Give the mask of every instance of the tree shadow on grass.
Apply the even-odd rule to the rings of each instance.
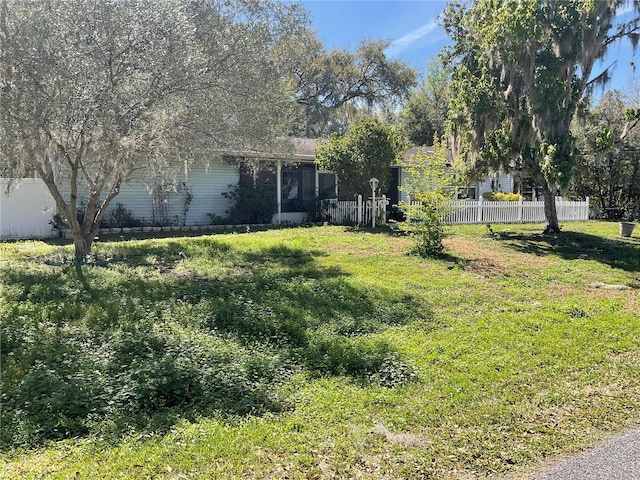
[[[612,239],[589,234],[574,232],[564,232],[559,235],[527,234],[526,235],[507,232],[501,232],[495,237],[505,245],[519,252],[541,256],[553,255],[568,260],[581,259],[595,261],[606,264],[614,268],[632,272],[640,272],[640,240],[634,238],[626,239]]]
[[[245,252],[208,238],[155,245],[124,244],[113,251],[118,260],[104,267],[83,266],[90,290],[81,289],[72,266],[55,267],[24,264],[0,270],[0,281],[7,286],[6,307],[2,312],[3,415],[0,439],[3,449],[15,444],[35,446],[47,440],[110,432],[116,436],[133,429],[160,431],[169,429],[175,421],[213,412],[225,415],[254,415],[291,407],[279,388],[294,371],[322,376],[340,375],[391,386],[410,380],[414,373],[391,344],[374,334],[415,319],[430,321],[432,312],[420,299],[379,288],[360,287],[339,267],[322,265],[318,260],[325,253],[279,245]],[[158,264],[172,267],[160,271]]]

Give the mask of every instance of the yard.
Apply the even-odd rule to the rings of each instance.
[[[159,478],[163,479],[208,478],[447,478],[524,477],[551,457],[583,448],[608,435],[640,423],[640,239],[619,239],[617,222],[566,223],[560,237],[541,236],[541,225],[450,226],[446,258],[430,261],[407,255],[411,240],[389,232],[330,227],[302,228],[234,234],[151,239],[105,238],[97,243],[91,263],[83,268],[85,287],[68,261],[74,255],[71,246],[36,242],[0,243],[2,407],[0,478]]]

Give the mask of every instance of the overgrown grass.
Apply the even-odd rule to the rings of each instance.
[[[407,255],[411,240],[384,231],[372,232],[330,227],[209,236],[98,242],[93,263],[82,268],[90,289],[86,290],[67,261],[73,257],[69,246],[29,242],[0,244],[2,408],[3,478],[450,478],[456,473],[467,477],[526,472],[549,455],[573,451],[640,421],[640,297],[640,240],[617,238],[617,223],[566,223],[562,236],[540,236],[541,226],[474,226],[450,228],[445,258],[427,261]]]

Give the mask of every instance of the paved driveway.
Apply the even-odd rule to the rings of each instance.
[[[602,443],[598,446],[577,456],[567,459],[534,476],[532,480],[640,480],[640,429],[636,429],[624,434],[620,435]]]

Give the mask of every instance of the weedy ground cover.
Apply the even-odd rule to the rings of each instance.
[[[640,421],[640,240],[617,238],[617,224],[603,222],[567,223],[561,236],[540,236],[541,226],[470,226],[449,228],[444,258],[427,260],[407,255],[412,241],[388,231],[351,230],[339,227],[301,228],[237,234],[149,239],[101,239],[80,280],[71,264],[71,246],[31,242],[0,244],[2,416],[2,478],[442,478],[523,474],[547,457],[573,451]]]

